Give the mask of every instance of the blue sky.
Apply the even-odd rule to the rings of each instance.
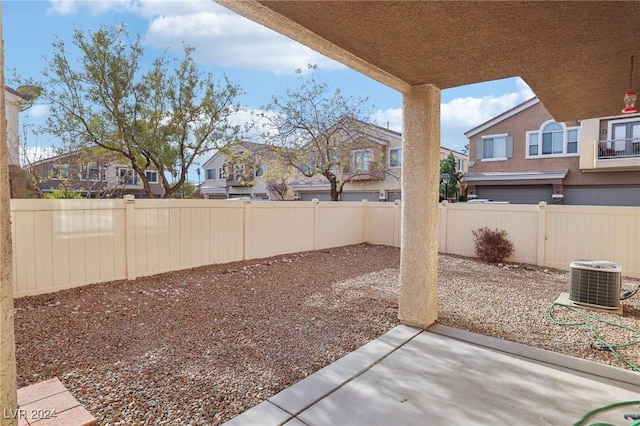
[[[181,58],[184,43],[196,48],[194,55],[202,71],[212,72],[217,76],[225,75],[234,83],[240,85],[245,93],[238,99],[246,110],[259,110],[276,94],[280,94],[288,87],[295,87],[298,83],[294,71],[310,63],[317,65],[316,78],[355,97],[368,97],[373,106],[372,121],[402,132],[402,98],[400,93],[354,71],[291,40],[235,14],[210,0],[101,0],[87,1],[65,0],[36,1],[26,0],[4,0],[2,8],[6,74],[8,84],[14,69],[20,77],[39,79],[47,56],[51,56],[51,46],[56,37],[69,42],[74,29],[92,30],[101,25],[115,25],[125,21],[131,35],[140,34],[148,57],[155,58],[166,49],[173,55]],[[467,142],[464,132],[533,96],[529,87],[519,77],[442,90],[442,146],[461,151]],[[21,114],[20,123],[42,124],[48,113],[47,105],[39,104]],[[42,134],[39,138],[32,137],[27,141],[30,145],[44,147],[55,145],[55,141]],[[241,114],[236,119],[241,123],[249,115]]]

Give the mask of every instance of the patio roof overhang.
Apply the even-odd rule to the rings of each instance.
[[[348,1],[216,0],[221,4],[251,19],[288,36],[405,94],[410,87],[430,84],[442,89],[519,75],[527,82],[554,118],[559,121],[566,121],[619,114],[623,106],[622,97],[629,88],[631,55],[636,56],[638,69],[633,78],[632,90],[640,90],[640,2],[579,1],[573,2],[512,1],[496,2],[461,1]]]

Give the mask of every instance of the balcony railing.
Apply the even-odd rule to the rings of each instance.
[[[634,157],[640,157],[640,138],[631,138],[629,139],[624,139],[601,141],[598,142],[598,159],[612,159]]]
[[[253,185],[253,181],[250,177],[241,175],[243,174],[237,173],[239,174],[233,174],[229,175],[226,179],[226,185],[228,186],[249,187]]]

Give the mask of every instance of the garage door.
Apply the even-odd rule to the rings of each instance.
[[[389,202],[393,202],[397,200],[401,200],[401,192],[399,191],[389,191],[387,194],[387,201]]]
[[[329,193],[313,193],[303,192],[299,194],[302,201],[312,201],[313,199],[317,199],[321,201],[331,201],[331,197]]]
[[[341,201],[361,201],[365,199],[369,201],[379,201],[379,191],[373,192],[347,192],[343,193],[341,197]]]
[[[597,205],[620,206],[640,206],[640,187],[564,187],[563,191],[564,195],[564,205]]]
[[[552,185],[533,185],[531,186],[497,186],[477,187],[477,196],[481,199],[489,199],[495,201],[506,201],[512,204],[537,204],[541,201],[552,203]]]

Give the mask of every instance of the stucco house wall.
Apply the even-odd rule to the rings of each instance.
[[[27,166],[27,171],[43,193],[48,193],[55,189],[65,187],[71,190],[78,191],[87,198],[103,197],[114,198],[119,198],[125,195],[133,195],[137,198],[146,198],[143,187],[139,177],[135,177],[136,184],[125,183],[120,175],[120,170],[134,174],[127,166],[113,156],[82,151],[75,151],[70,153],[59,155],[41,160]],[[159,175],[156,182],[150,181],[150,187],[154,197],[159,198],[164,194],[164,189],[161,185]],[[150,168],[148,172],[155,172],[155,168]],[[89,172],[90,167],[93,171]]]
[[[243,141],[233,148],[235,155],[240,157],[250,171],[251,176],[245,174],[244,179],[233,179],[233,173],[234,165],[228,155],[222,151],[218,151],[203,164],[204,180],[200,187],[201,193],[208,199],[221,199],[247,197],[256,200],[279,200],[278,196],[269,192],[267,188],[267,174],[271,166],[269,156],[261,144],[247,141]],[[286,195],[284,200],[294,200],[294,194],[290,188]],[[286,176],[284,181],[291,181]],[[256,173],[259,168],[260,172]]]
[[[521,203],[535,203],[542,201],[566,204],[640,205],[640,166],[627,168],[613,167],[598,170],[594,169],[597,153],[594,146],[597,140],[607,140],[606,129],[610,120],[621,118],[594,119],[577,122],[560,123],[565,129],[578,128],[578,152],[534,157],[528,156],[527,132],[538,131],[554,120],[541,102],[534,98],[466,132],[470,146],[470,166],[464,180],[472,197],[484,198],[490,194],[494,199],[502,194],[504,198],[494,200]],[[513,139],[512,157],[500,159],[483,159],[478,147],[478,141],[493,135],[507,135]],[[529,190],[531,195],[522,195]],[[614,162],[608,159],[610,166]],[[519,187],[521,194],[516,194]]]

